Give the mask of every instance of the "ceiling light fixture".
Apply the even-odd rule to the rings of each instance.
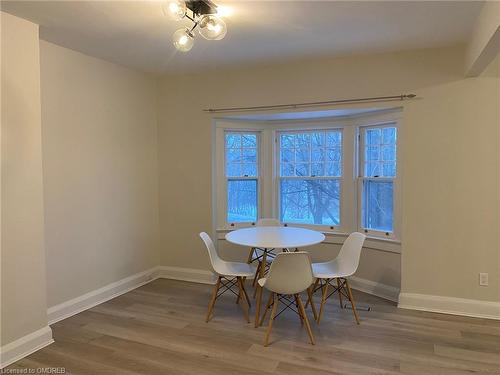
[[[201,36],[208,40],[219,40],[223,39],[227,32],[226,23],[222,20],[221,15],[227,15],[231,12],[230,8],[217,6],[210,0],[174,0],[163,5],[164,14],[175,20],[181,20],[185,18],[189,20],[193,23],[192,27],[178,29],[173,35],[173,44],[179,51],[186,52],[192,48],[194,43],[194,31],[198,26],[198,31]]]

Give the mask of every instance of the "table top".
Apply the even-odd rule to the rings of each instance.
[[[309,246],[323,242],[326,237],[320,232],[303,228],[289,227],[277,227],[267,226],[265,227],[255,227],[240,229],[227,233],[225,237],[227,241],[239,245],[250,247],[264,248],[268,249],[275,248],[279,249],[288,248],[299,248]]]

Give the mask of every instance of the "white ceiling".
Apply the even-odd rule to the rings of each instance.
[[[303,1],[244,1],[214,0],[218,4],[230,6],[235,13],[226,20],[228,31],[226,38],[220,41],[207,41],[198,36],[192,50],[187,53],[177,52],[171,43],[171,34],[188,21],[173,21],[162,15],[160,1],[2,1],[2,10],[40,24],[40,35],[42,39],[116,63],[152,73],[161,73],[190,69],[308,58],[318,56],[331,56],[348,54],[380,52],[451,45],[466,42],[483,3],[476,1],[407,1],[389,2],[369,1],[365,2]]]

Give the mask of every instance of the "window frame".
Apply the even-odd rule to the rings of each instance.
[[[384,238],[397,241],[400,237],[400,163],[400,129],[398,120],[393,120],[376,123],[359,125],[357,128],[357,142],[356,179],[357,201],[357,230],[369,236],[380,238]],[[366,131],[370,129],[382,128],[391,127],[396,128],[396,173],[395,177],[364,177],[365,149],[365,143]],[[384,182],[385,181],[393,183],[393,230],[390,232],[366,228],[363,225],[363,184],[368,180]]]
[[[275,217],[281,221],[281,179],[294,180],[303,180],[307,179],[316,180],[338,180],[340,184],[339,205],[339,215],[340,223],[336,225],[309,224],[288,222],[281,222],[287,226],[297,226],[324,231],[339,231],[343,226],[343,208],[342,199],[344,187],[344,128],[338,124],[334,124],[336,125],[311,128],[304,128],[296,127],[288,129],[277,129],[274,134],[275,144],[274,156],[275,186]],[[281,177],[281,148],[280,135],[286,133],[304,133],[327,132],[339,131],[341,135],[341,176],[310,176],[306,177],[292,176]]]
[[[246,226],[250,224],[254,225],[255,221],[228,222],[227,217],[228,201],[227,203],[228,191],[228,181],[257,180],[257,220],[261,217],[260,213],[261,213],[262,204],[261,193],[262,176],[261,170],[262,166],[261,147],[261,132],[254,130],[225,129],[223,138],[224,142],[223,159],[224,191],[224,196],[225,198],[223,203],[225,223],[231,227],[240,226]],[[226,148],[226,134],[255,134],[257,139],[257,176],[227,176],[226,169],[227,169]]]

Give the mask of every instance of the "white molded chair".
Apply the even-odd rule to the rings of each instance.
[[[264,321],[268,310],[272,307],[269,323],[264,342],[264,346],[268,345],[270,335],[274,319],[284,311],[289,308],[298,314],[303,324],[304,322],[312,345],[315,344],[314,337],[302,302],[299,294],[309,288],[314,280],[309,255],[307,252],[284,252],[277,254],[271,266],[267,277],[258,280],[259,285],[267,289],[271,292],[267,305],[261,320],[261,325]],[[285,307],[277,314],[276,313],[279,302],[285,303]],[[297,310],[292,306],[296,306]]]
[[[357,232],[352,232],[345,241],[337,257],[333,260],[328,262],[312,264],[313,274],[316,280],[311,294],[321,289],[322,291],[322,296],[319,314],[317,317],[317,322],[320,322],[326,300],[332,295],[337,292],[341,308],[342,308],[342,296],[346,297],[350,302],[357,324],[360,324],[351,289],[347,278],[355,273],[358,267],[362,247],[366,237],[364,234]],[[333,287],[333,290],[329,295],[328,292],[329,285]],[[332,281],[336,281],[336,285],[331,284]],[[318,288],[318,282],[320,285]]]
[[[218,274],[217,282],[214,287],[211,299],[208,307],[208,311],[206,317],[206,323],[210,320],[216,300],[219,297],[227,291],[231,292],[237,296],[237,303],[239,303],[242,298],[246,303],[246,307],[242,306],[247,322],[250,322],[249,315],[250,302],[244,286],[245,279],[254,275],[254,269],[249,264],[240,262],[227,262],[220,258],[210,237],[207,233],[203,232],[199,234],[206,246],[214,272]],[[238,294],[231,288],[238,285]],[[221,287],[225,288],[219,293]]]
[[[271,263],[275,256],[275,254],[271,251],[275,249],[268,249],[252,248],[249,253],[247,263],[250,264],[257,261],[258,263],[254,277],[253,285],[255,288],[259,273],[262,266],[263,252],[267,251],[266,258],[265,272],[267,272]],[[257,221],[256,226],[266,227],[277,226],[281,226],[281,222],[277,219],[271,218],[262,218]],[[255,297],[256,289],[254,291],[254,299]]]

